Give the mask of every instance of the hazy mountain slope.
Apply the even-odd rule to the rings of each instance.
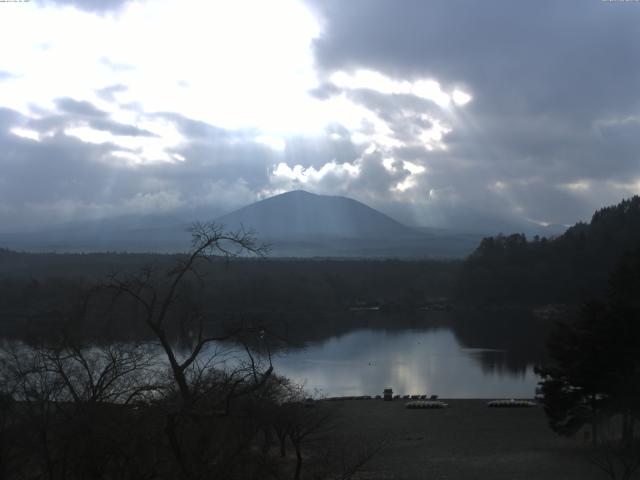
[[[343,238],[375,237],[379,238],[410,237],[420,236],[417,232],[360,202],[346,197],[318,195],[299,190],[275,196],[252,204],[217,219],[217,221],[233,229],[243,226],[255,230],[259,237],[273,239],[294,239],[326,237]]]
[[[270,257],[314,257],[407,258],[462,257],[471,253],[482,237],[477,234],[464,234],[443,230],[424,232],[410,228],[383,214],[355,200],[343,197],[317,195],[301,191],[293,191],[252,204],[215,219],[230,229],[244,228],[255,230],[258,240],[270,244]],[[189,227],[194,220],[209,221],[217,217],[206,210],[170,215],[129,216],[101,221],[75,222],[46,229],[11,233],[0,233],[0,247],[33,252],[101,252],[105,251],[170,253],[187,251],[190,245]]]

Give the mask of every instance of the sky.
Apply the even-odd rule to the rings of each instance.
[[[408,224],[484,231],[576,223],[590,218],[594,210],[640,192],[640,2],[591,0],[516,2],[509,0],[305,0],[33,0],[0,4],[0,232],[81,220],[143,215],[183,215],[194,210],[214,217],[263,198],[296,189],[355,198]]]

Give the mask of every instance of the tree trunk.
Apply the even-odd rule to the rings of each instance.
[[[190,469],[185,459],[178,439],[176,419],[176,413],[171,413],[167,415],[165,429],[165,434],[167,435],[171,449],[177,462],[185,476],[188,478],[192,477]]]
[[[302,465],[302,456],[300,446],[298,443],[294,443],[296,451],[296,468],[295,473],[294,480],[300,480],[301,471]]]
[[[287,436],[286,431],[284,431],[276,430],[276,434],[278,438],[280,447],[280,455],[283,459],[286,455],[286,440]]]
[[[596,395],[592,394],[591,398],[592,418],[592,444],[595,448],[598,444],[598,427],[597,429],[598,416],[596,400]]]
[[[181,368],[176,358],[172,347],[163,329],[151,323],[148,323],[158,338],[164,351],[167,356],[174,378],[177,384],[185,407],[189,406],[191,402],[191,392],[186,378],[184,372]]]
[[[282,458],[286,457],[286,437],[284,437],[280,439],[280,455]]]
[[[624,448],[629,448],[632,446],[634,433],[634,419],[631,412],[628,410],[623,413],[622,422],[622,444]]]

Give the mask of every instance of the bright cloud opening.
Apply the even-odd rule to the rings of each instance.
[[[585,180],[581,180],[575,182],[562,184],[562,188],[563,187],[571,191],[577,192],[584,191],[588,190],[590,186],[590,182],[589,182]]]
[[[116,97],[121,104],[135,103],[147,111],[179,111],[185,116],[228,128],[254,127],[273,132],[320,128],[314,110],[317,103],[307,92],[317,84],[310,45],[320,32],[319,23],[302,4],[295,0],[214,2],[206,0],[194,0],[187,5],[177,0],[160,1],[129,4],[117,17],[95,15],[70,8],[40,7],[35,2],[12,9],[12,15],[0,15],[0,43],[13,46],[3,54],[2,69],[15,74],[15,79],[4,84],[0,96],[0,104],[28,114],[30,103],[49,108],[52,99],[65,96],[85,98],[93,103],[101,101],[96,94],[97,89],[119,84],[127,86]],[[76,74],[81,64],[82,75]]]
[[[397,183],[392,189],[392,191],[398,192],[402,193],[416,186],[417,184],[417,177],[427,171],[427,167],[408,161],[403,161],[402,164],[403,169],[409,172],[409,174],[402,181]]]
[[[343,71],[336,72],[331,75],[330,80],[333,84],[341,88],[350,89],[367,89],[376,91],[385,94],[398,94],[411,95],[435,102],[439,106],[444,108],[449,106],[452,100],[458,105],[462,106],[472,100],[471,94],[456,89],[450,94],[446,93],[442,88],[439,82],[432,79],[421,79],[413,82],[405,80],[395,80],[376,71],[360,69],[351,74]]]
[[[460,106],[464,106],[472,100],[472,96],[469,94],[463,91],[459,90],[454,90],[452,93],[452,98],[455,104]]]
[[[41,140],[41,136],[37,131],[17,127],[11,129],[10,132],[15,135],[20,137],[39,142]]]
[[[286,143],[284,139],[268,135],[260,135],[255,138],[256,142],[263,144],[274,150],[279,151],[284,151],[286,147]]]
[[[272,177],[277,184],[281,179],[298,182],[304,185],[313,185],[319,183],[327,176],[331,175],[339,177],[357,177],[360,173],[360,166],[355,163],[338,163],[332,161],[325,164],[319,169],[312,167],[305,168],[299,164],[292,167],[283,162],[278,164],[272,173]]]
[[[424,145],[426,149],[432,151],[437,149],[444,150],[448,149],[443,141],[445,135],[451,132],[452,128],[444,124],[438,119],[426,117],[426,119],[433,125],[428,129],[423,130],[419,137],[420,142]]]
[[[419,165],[409,161],[403,161],[403,167],[404,169],[409,171],[412,175],[415,175],[423,173],[426,171],[426,167],[421,165]]]

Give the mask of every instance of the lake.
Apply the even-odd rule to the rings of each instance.
[[[340,396],[381,395],[384,388],[392,388],[396,395],[437,395],[442,398],[530,398],[534,396],[538,379],[534,372],[534,366],[543,362],[545,338],[551,324],[533,317],[530,312],[519,310],[482,311],[461,309],[441,312],[355,312],[332,314],[307,313],[283,316],[280,327],[281,336],[287,339],[286,346],[271,347],[275,373],[302,384],[312,396]],[[244,350],[238,350],[234,344],[211,345],[202,352],[204,358],[218,349],[231,351],[231,359],[244,356]],[[175,345],[186,356],[192,347]],[[123,342],[132,335],[122,331]],[[219,360],[226,362],[223,354]]]
[[[307,391],[315,395],[336,396],[369,395],[382,394],[383,388],[392,388],[395,394],[418,394],[437,395],[443,398],[529,398],[534,396],[538,379],[533,370],[533,360],[519,365],[513,352],[508,349],[466,346],[462,343],[453,327],[442,326],[422,329],[382,330],[361,329],[307,345],[306,349],[294,350],[276,355],[273,361],[276,372],[304,384]]]

